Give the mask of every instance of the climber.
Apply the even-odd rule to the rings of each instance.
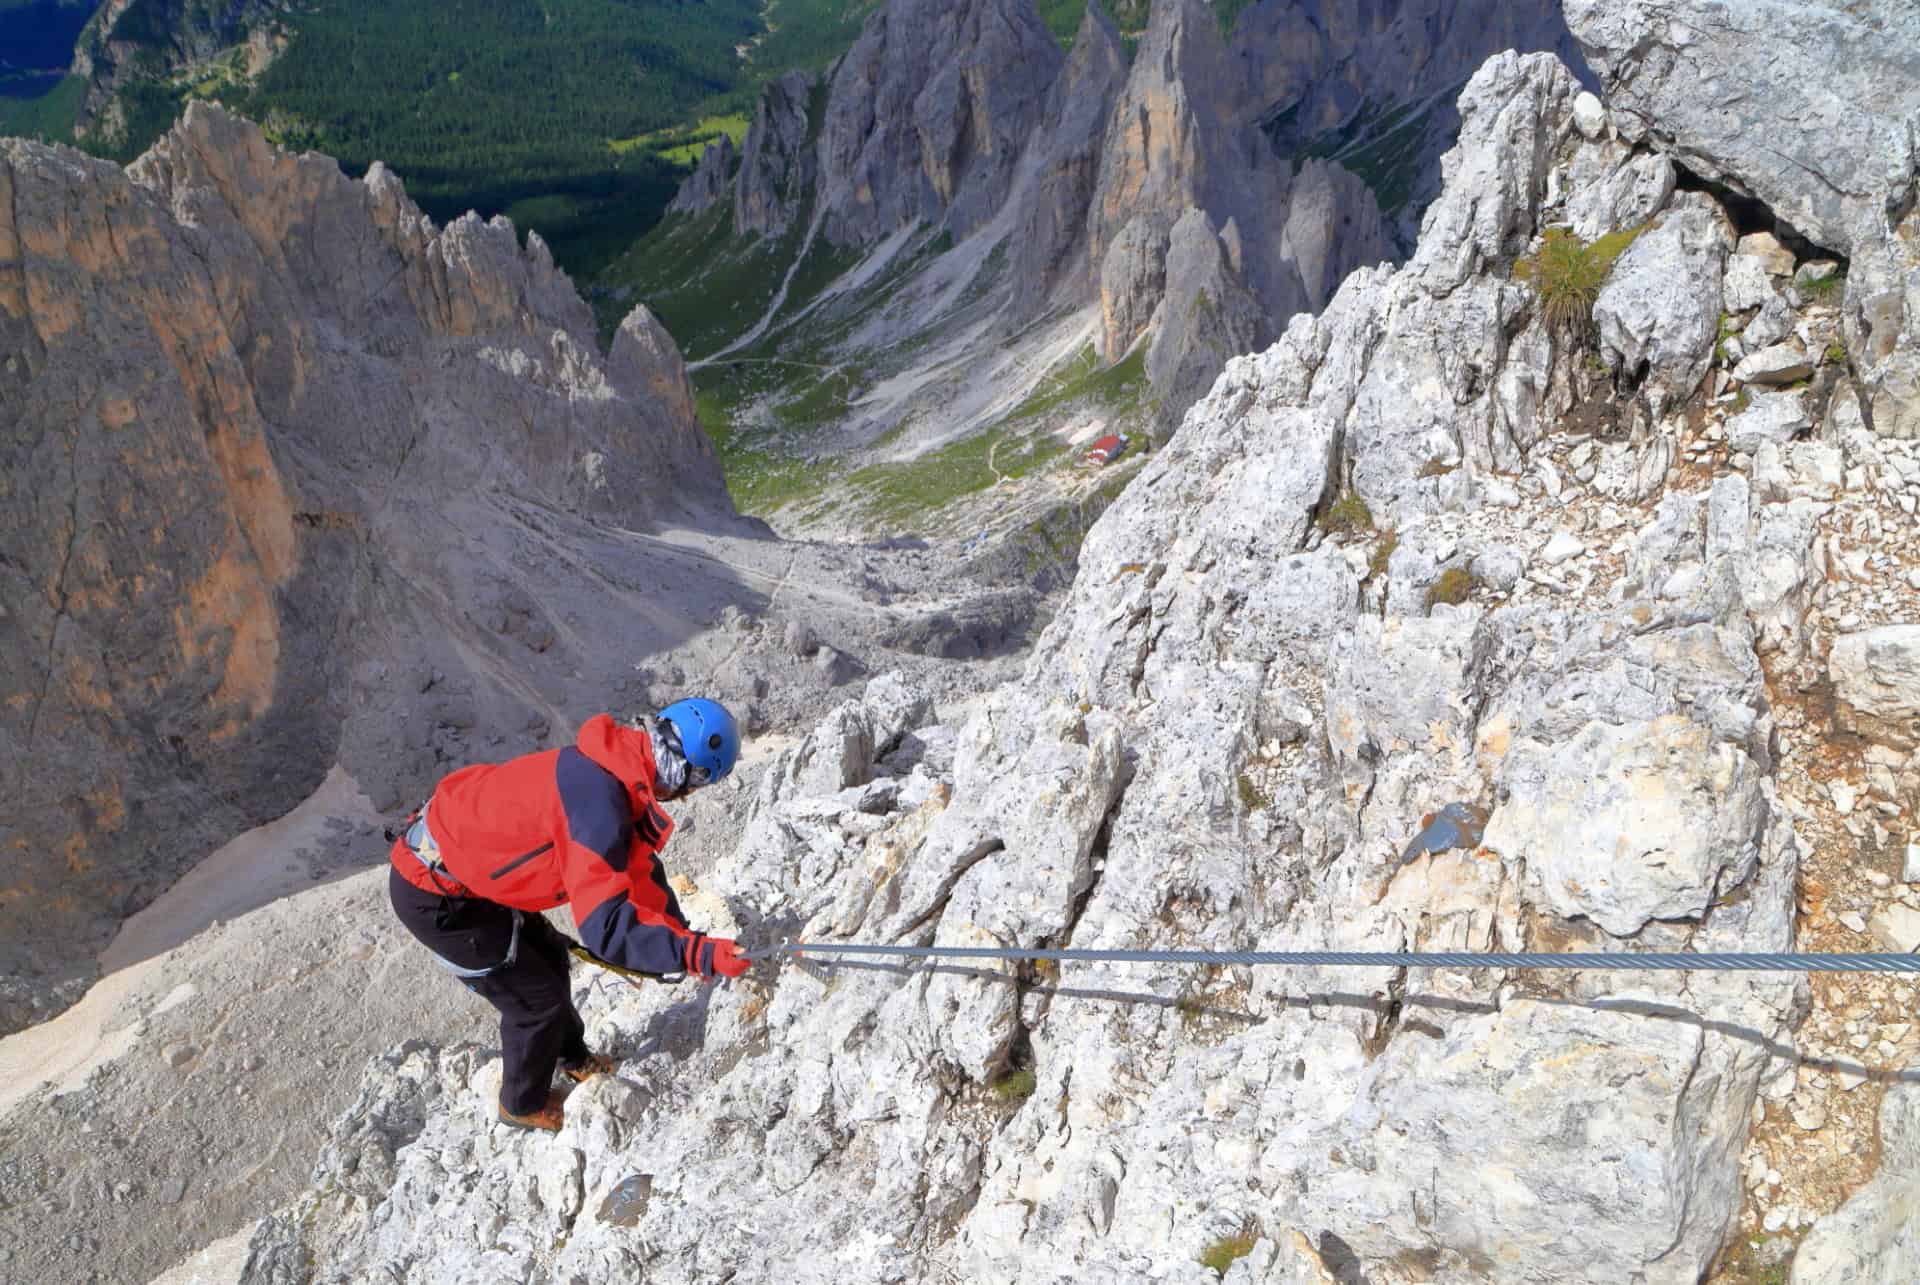
[[[642,974],[740,977],[750,966],[734,942],[690,929],[658,856],[675,824],[658,806],[727,776],[740,752],[737,724],[724,707],[708,699],[688,699],[669,705],[656,716],[623,723],[604,713],[585,722],[572,746],[464,768],[444,778],[398,836],[391,852],[390,898],[400,920],[457,978],[499,1010],[502,1050],[499,1118],[516,1127],[557,1131],[562,1123],[561,1093],[551,1085],[555,1068],[577,1083],[614,1069],[611,1059],[589,1051],[568,984],[568,941],[538,913],[569,903],[584,944],[598,958]]]

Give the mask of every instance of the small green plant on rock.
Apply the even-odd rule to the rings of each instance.
[[[1824,351],[1824,356],[1827,363],[1837,365],[1847,363],[1847,351],[1843,343],[1837,340],[1830,343]]]
[[[1751,391],[1743,385],[1731,406],[1731,413],[1735,415],[1742,414],[1751,407]]]
[[[1363,499],[1354,492],[1349,491],[1333,503],[1322,516],[1321,523],[1322,529],[1329,534],[1345,536],[1357,535],[1371,530],[1373,526],[1371,512]]]
[[[1387,573],[1392,555],[1397,548],[1397,529],[1387,528],[1381,534],[1369,559],[1368,568],[1368,579],[1383,577]]]
[[[1235,1234],[1222,1237],[1212,1243],[1199,1257],[1199,1263],[1223,1277],[1231,1268],[1233,1263],[1251,1253],[1258,1240],[1258,1229],[1248,1224]]]
[[[1027,1100],[1035,1091],[1037,1084],[1036,1073],[1029,1068],[1009,1072],[990,1085],[990,1092],[1001,1105],[1010,1109],[1016,1108]]]
[[[1437,604],[1457,605],[1466,601],[1478,585],[1478,580],[1469,569],[1456,567],[1446,570],[1429,589],[1426,596],[1426,606],[1429,610]]]
[[[1531,282],[1550,327],[1569,330],[1583,329],[1591,320],[1593,304],[1618,258],[1646,228],[1646,224],[1635,228],[1610,233],[1588,245],[1566,228],[1548,229],[1539,252],[1515,265],[1515,278]]]
[[[1800,284],[1799,288],[1805,296],[1814,301],[1825,303],[1838,299],[1844,290],[1847,278],[1843,272],[1836,271],[1825,277],[1810,280]]]
[[[1238,776],[1236,784],[1240,801],[1244,809],[1249,813],[1257,812],[1269,806],[1273,800],[1259,786],[1249,774],[1243,772]]]

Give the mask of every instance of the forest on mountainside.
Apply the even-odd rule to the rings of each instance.
[[[118,91],[127,126],[119,138],[75,138],[73,124],[87,86],[62,71],[91,6],[50,0],[0,0],[0,28],[6,49],[34,49],[33,76],[0,67],[0,131],[75,143],[122,162],[150,146],[194,96],[216,100],[259,121],[282,145],[326,151],[353,174],[381,159],[402,176],[410,194],[436,219],[503,213],[541,232],[570,271],[589,276],[654,222],[705,142],[726,131],[739,136],[764,81],[795,67],[821,67],[847,47],[878,0],[445,0],[406,6],[378,0],[338,0],[278,16],[287,44],[264,73],[249,81],[239,45],[187,68],[163,63],[162,52],[182,46],[180,25],[212,21],[188,0],[132,0],[116,22],[113,39],[142,47],[143,70]]]

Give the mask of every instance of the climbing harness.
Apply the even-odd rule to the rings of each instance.
[[[427,824],[431,800],[423,804],[405,832],[404,847],[425,868],[442,895],[442,914],[447,913],[447,904],[457,896],[444,880],[453,880],[455,887],[462,887],[447,868],[441,858],[439,846]],[[517,962],[524,912],[512,910],[510,941],[506,955],[499,963],[480,968],[470,968],[460,965],[429,949],[429,953],[437,964],[462,980],[482,979],[511,968]]]
[[[1920,954],[1868,953],[1694,953],[1690,952],[1570,953],[1364,952],[1322,951],[1269,952],[1241,951],[1050,949],[991,948],[784,942],[746,952],[746,957],[756,962],[787,956],[878,956],[954,960],[1094,962],[1296,967],[1370,967],[1452,969],[1485,968],[1656,971],[1759,971],[1920,973]]]

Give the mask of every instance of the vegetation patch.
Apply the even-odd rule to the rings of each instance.
[[[1008,422],[1033,419],[1083,400],[1110,409],[1126,409],[1140,406],[1148,394],[1150,386],[1145,371],[1145,345],[1140,345],[1113,365],[1103,367],[1093,346],[1090,342],[1066,365],[1040,382],[1029,396],[1006,417]]]
[[[736,421],[741,406],[732,398],[736,390],[724,385],[717,389],[696,387],[696,410],[702,427],[713,442],[736,507],[745,514],[767,514],[797,500],[820,493],[834,475],[830,465],[817,464],[763,442],[752,441],[738,430]]]
[[[1562,227],[1547,230],[1540,251],[1515,263],[1514,278],[1531,284],[1550,327],[1582,332],[1591,322],[1593,304],[1619,256],[1646,230],[1647,223],[1633,228],[1610,233],[1589,244]]]
[[[1219,1238],[1206,1248],[1198,1258],[1200,1265],[1211,1270],[1224,1277],[1235,1262],[1251,1253],[1258,1241],[1258,1228],[1247,1224],[1239,1232]]]
[[[988,1089],[997,1102],[1009,1109],[1016,1108],[1032,1096],[1037,1086],[1037,1077],[1032,1069],[1022,1069],[1009,1072],[991,1084]]]
[[[1368,566],[1368,579],[1384,577],[1388,571],[1392,555],[1397,548],[1398,538],[1395,528],[1387,528],[1381,534],[1370,556]]]
[[[690,360],[708,356],[751,327],[769,308],[805,235],[797,221],[780,239],[733,235],[731,208],[724,201],[695,216],[669,216],[617,260],[604,279],[602,299],[616,299],[623,288],[629,295],[599,317],[603,330],[610,331],[635,296],[647,303]]]
[[[1827,276],[1801,283],[1798,288],[1811,300],[1823,303],[1831,303],[1837,301],[1843,294],[1847,280],[1846,273],[1839,271],[1835,271]]]
[[[1309,141],[1303,152],[1307,156],[1333,160],[1363,180],[1373,191],[1382,214],[1390,218],[1407,205],[1420,172],[1427,118],[1421,104],[1406,104],[1385,112],[1369,101],[1345,126]],[[1276,121],[1275,128],[1288,127]]]
[[[1830,343],[1824,351],[1825,360],[1830,364],[1845,364],[1848,359],[1847,351],[1843,343],[1837,340]]]
[[[624,139],[610,139],[607,147],[617,155],[650,150],[669,162],[690,167],[696,165],[707,146],[725,136],[737,146],[742,143],[750,124],[748,116],[741,111],[728,114],[704,117],[694,123],[651,132]]]
[[[1237,778],[1236,782],[1239,799],[1244,810],[1250,814],[1263,810],[1271,805],[1272,799],[1248,773],[1242,772]]]
[[[1373,520],[1370,510],[1362,498],[1356,493],[1349,491],[1338,499],[1323,512],[1320,519],[1321,529],[1330,535],[1347,536],[1360,535],[1373,530]]]
[[[33,96],[12,96],[0,91],[0,136],[29,138],[52,143],[72,143],[74,122],[85,95],[87,81],[82,77],[66,75],[51,82],[51,87]],[[27,82],[23,79],[13,83],[23,89]]]
[[[1001,481],[1025,477],[1064,455],[1067,448],[1056,434],[1020,433],[1001,427],[968,436],[930,451],[908,462],[873,464],[853,472],[851,479],[872,519],[893,526],[909,525],[962,497],[982,491]]]
[[[1791,1251],[1775,1261],[1766,1261],[1762,1256],[1764,1251],[1761,1245],[1749,1241],[1742,1237],[1735,1244],[1724,1251],[1714,1278],[1729,1285],[1789,1285],[1793,1255]]]
[[[1467,600],[1480,582],[1469,569],[1454,567],[1444,572],[1428,590],[1425,605],[1429,611],[1437,604],[1459,605]]]

